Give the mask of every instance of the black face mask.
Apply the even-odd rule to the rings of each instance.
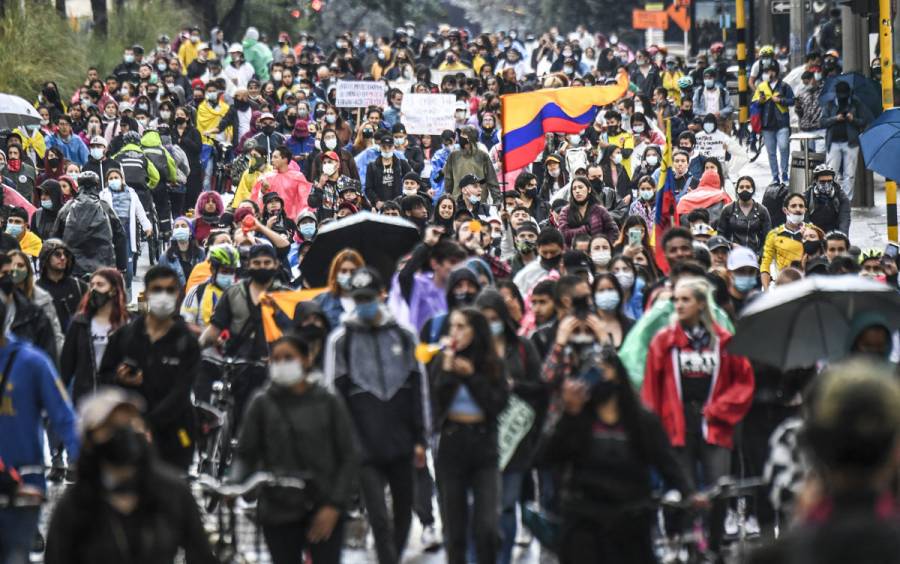
[[[468,146],[469,142],[468,138],[461,136],[459,139],[459,144],[460,148],[465,148]]]
[[[589,181],[593,191],[598,194],[602,193],[604,186],[603,179],[594,179]]]
[[[537,195],[537,189],[535,188],[529,188],[522,191],[523,195],[530,200],[533,200]]]
[[[235,100],[235,106],[237,109],[242,111],[248,109],[250,106],[250,102],[247,100]]]
[[[273,280],[277,273],[277,269],[248,269],[248,275],[252,281],[261,284],[267,284]]]
[[[109,302],[111,298],[111,292],[100,292],[96,290],[91,290],[89,301],[89,305],[92,310],[95,311],[99,309]]]
[[[187,123],[187,118],[183,117],[176,117],[175,119],[175,123],[179,125],[181,125]]]
[[[368,139],[370,139],[374,137],[374,133],[373,131],[368,129],[364,129],[363,132],[363,138]]]
[[[275,126],[270,124],[271,125],[265,125],[261,128],[263,132],[267,135],[271,135],[275,130]]]
[[[737,194],[739,199],[742,201],[746,202],[751,200],[753,196],[753,192],[751,191],[739,191]]]
[[[803,244],[804,253],[808,255],[814,255],[820,252],[821,248],[821,241],[804,241]]]
[[[115,431],[110,439],[93,447],[100,460],[114,466],[123,466],[134,465],[143,459],[148,446],[146,440],[134,430],[129,428],[120,428]]]
[[[52,158],[47,159],[48,165],[52,168],[56,168],[60,163],[60,159],[54,157]]]
[[[591,388],[590,396],[591,402],[595,405],[600,405],[605,403],[615,395],[618,390],[619,386],[617,382],[613,380],[607,380],[601,377]]]
[[[561,258],[561,255],[557,255],[557,256],[549,258],[541,258],[540,263],[541,267],[548,271],[551,270],[558,269]]]
[[[465,306],[473,304],[475,300],[476,293],[472,292],[454,292],[453,297],[457,306]]]

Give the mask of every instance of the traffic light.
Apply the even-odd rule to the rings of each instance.
[[[877,2],[874,0],[845,0],[839,3],[848,6],[854,14],[864,17],[867,17],[873,13],[877,13],[878,9]]]

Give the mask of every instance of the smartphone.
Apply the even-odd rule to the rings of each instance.
[[[139,371],[139,365],[137,361],[127,356],[121,363],[126,366],[129,370],[132,375]]]
[[[886,245],[884,252],[884,256],[896,261],[898,256],[900,253],[900,245],[889,241]]]
[[[642,231],[639,229],[630,229],[628,232],[628,241],[629,245],[641,245],[642,239]]]

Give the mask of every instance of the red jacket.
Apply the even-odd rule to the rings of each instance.
[[[705,422],[702,434],[708,443],[728,448],[732,448],[734,427],[747,413],[751,405],[754,386],[754,375],[749,361],[744,357],[732,355],[725,349],[732,335],[716,325],[716,339],[713,343],[717,350],[718,362],[712,376],[711,394],[703,410]],[[652,340],[649,348],[641,395],[646,406],[659,416],[673,446],[685,447],[685,421],[681,395],[681,378],[677,354],[682,350],[690,350],[688,338],[680,324],[675,323],[660,331]]]

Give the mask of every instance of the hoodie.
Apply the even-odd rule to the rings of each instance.
[[[211,190],[200,194],[195,205],[193,225],[194,229],[194,238],[199,242],[205,240],[212,229],[218,226],[219,219],[224,211],[224,203],[220,194]],[[216,211],[212,214],[205,213],[203,210],[206,203],[211,200],[216,203]]]
[[[689,213],[696,209],[707,209],[710,214],[710,222],[714,228],[717,224],[723,208],[734,200],[720,187],[720,180],[717,172],[709,169],[703,173],[697,188],[687,193],[679,200],[676,210],[676,214],[679,219],[679,223],[684,224]]]
[[[460,192],[458,185],[459,181],[467,174],[472,174],[479,178],[484,179],[483,186],[482,201],[486,201],[489,193],[495,202],[500,201],[500,194],[498,181],[489,154],[478,148],[478,133],[474,127],[466,126],[460,130],[461,135],[468,140],[467,146],[451,152],[443,169],[444,175],[444,192],[451,194],[455,197],[459,196]]]
[[[75,259],[73,253],[65,243],[58,239],[48,239],[43,241],[43,246],[39,255],[40,275],[35,284],[47,292],[52,298],[61,329],[64,333],[68,328],[70,321],[77,311],[82,297],[87,290],[87,285],[72,275]],[[62,277],[58,282],[54,282],[48,275],[50,256],[59,249],[63,250],[67,257],[66,266]]]
[[[466,266],[460,265],[451,271],[446,284],[446,301],[447,307],[445,311],[434,316],[422,326],[419,335],[421,341],[427,343],[437,343],[441,337],[446,336],[449,326],[447,319],[449,313],[458,308],[473,304],[461,303],[455,296],[453,290],[460,281],[467,280],[476,287],[476,295],[483,288],[475,272]]]
[[[42,207],[36,210],[31,218],[30,227],[31,231],[43,240],[49,237],[50,235],[58,213],[62,206],[62,191],[59,182],[52,179],[47,179],[37,189],[39,194],[47,193],[53,206],[48,209]]]

